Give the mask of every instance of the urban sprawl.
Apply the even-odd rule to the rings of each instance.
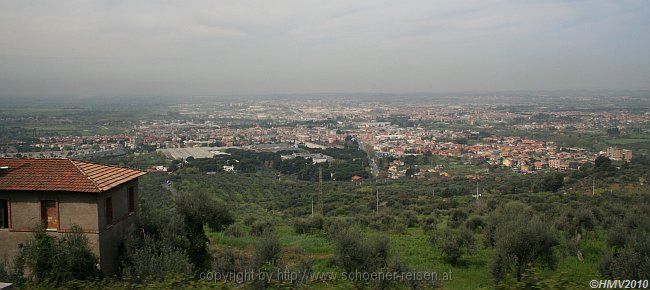
[[[403,177],[407,172],[399,158],[422,155],[459,158],[468,164],[482,163],[510,168],[515,172],[528,173],[546,170],[574,170],[603,154],[614,160],[630,161],[633,155],[633,151],[611,146],[597,150],[587,148],[564,146],[555,140],[508,134],[500,135],[492,132],[533,132],[540,131],[561,133],[567,130],[590,133],[604,131],[616,133],[634,129],[634,125],[649,122],[649,113],[632,113],[625,110],[582,110],[578,108],[557,108],[545,110],[537,106],[515,110],[499,105],[421,105],[376,102],[356,103],[338,99],[313,101],[266,101],[216,102],[205,104],[184,104],[169,106],[174,117],[158,120],[142,120],[118,134],[83,136],[36,136],[32,143],[18,142],[3,145],[1,155],[17,157],[58,157],[109,156],[142,149],[155,150],[171,159],[208,158],[224,153],[224,149],[233,148],[257,151],[284,151],[302,147],[317,148],[342,147],[347,138],[353,138],[373,159],[393,158],[385,173],[392,179]],[[298,156],[312,158],[315,163],[331,160],[330,156],[299,153],[282,157],[289,158]],[[439,168],[420,168],[416,175],[424,172],[446,174]],[[66,123],[65,117],[49,121]]]

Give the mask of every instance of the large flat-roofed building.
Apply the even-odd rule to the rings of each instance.
[[[71,231],[74,225],[81,227],[89,242],[89,247],[100,259],[100,269],[107,275],[115,274],[118,268],[120,250],[128,225],[133,222],[132,216],[137,212],[138,178],[146,173],[136,170],[67,159],[26,159],[0,158],[0,258],[11,262],[19,253],[21,246],[31,239],[33,230],[40,225],[44,226],[49,234],[58,236]]]

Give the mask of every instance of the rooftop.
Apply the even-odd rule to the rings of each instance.
[[[136,178],[145,174],[143,171],[68,159],[32,159],[0,158],[0,190],[54,191],[89,192],[96,193],[105,191]]]

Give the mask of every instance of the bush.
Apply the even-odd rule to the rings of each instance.
[[[501,206],[486,218],[486,225],[484,229],[484,237],[485,235],[484,243],[488,246],[495,246],[496,233],[498,228],[513,221],[523,219],[527,219],[534,214],[531,209],[522,203],[518,202],[510,202]]]
[[[205,192],[200,191],[193,194],[185,193],[181,194],[177,199],[176,202],[179,213],[185,217],[189,217],[208,225],[213,231],[220,231],[235,222],[227,206],[223,203],[214,199]]]
[[[24,282],[23,273],[23,269],[21,269],[21,265],[14,265],[11,267],[10,263],[4,260],[0,259],[0,281],[12,283],[17,284],[14,286],[20,286]]]
[[[298,219],[293,224],[295,232],[299,234],[313,233],[322,230],[325,222],[323,217],[319,215],[314,216],[306,218]]]
[[[88,240],[79,227],[72,227],[72,233],[67,233],[58,241],[58,248],[59,252],[55,255],[56,257],[54,267],[59,269],[59,276],[57,280],[63,281],[72,280],[87,280],[97,277],[99,273],[96,267],[99,261],[97,257],[93,254],[88,246]]]
[[[27,242],[25,246],[21,250],[20,256],[18,257],[19,263],[24,265],[29,268],[31,278],[35,280],[43,280],[52,278],[50,273],[54,267],[54,257],[56,240],[53,237],[48,235],[42,227],[36,229],[31,240]]]
[[[276,265],[281,249],[279,242],[275,233],[271,232],[266,232],[257,242],[255,245],[255,249],[252,260],[252,264],[253,268],[258,269],[267,263],[271,265]]]
[[[203,228],[207,223],[207,216],[216,216],[202,211],[213,206],[206,205],[212,201],[203,194],[191,194],[183,193],[174,201],[170,195],[167,200],[160,200],[152,198],[141,200],[139,213],[133,226],[129,227],[129,231],[125,237],[125,254],[122,258],[122,273],[135,279],[148,279],[148,277],[137,278],[137,275],[149,275],[161,277],[166,274],[175,275],[186,275],[187,266],[184,262],[189,259],[193,269],[208,269],[210,265],[210,257],[207,250],[208,239]],[[166,266],[153,265],[151,269],[146,269],[147,265],[138,265],[141,259],[148,259],[152,261],[159,261],[172,260],[177,256],[180,264],[176,269]]]
[[[627,238],[626,228],[625,228],[620,224],[616,224],[616,225],[612,227],[607,236],[607,244],[611,247],[619,247],[619,248],[624,246]]]
[[[163,277],[176,274],[191,275],[193,266],[188,257],[181,249],[174,248],[150,237],[145,236],[142,240],[142,243],[137,245],[127,245],[127,255],[129,263],[123,265],[123,275],[127,278],[138,282],[145,281],[151,281],[159,279]]]
[[[403,223],[399,222],[399,223],[394,224],[391,229],[392,234],[393,233],[400,234],[406,234],[407,232],[407,225]]]
[[[309,274],[313,272],[313,260],[309,259],[300,259],[296,264],[292,270],[292,272],[299,273],[303,275],[299,275],[299,279],[292,281],[293,287],[295,289],[300,289],[305,283],[309,282]]]
[[[241,253],[236,250],[232,248],[228,247],[222,251],[217,254],[213,261],[212,270],[224,275],[228,273],[234,273],[239,272],[244,270],[246,262],[245,257]]]
[[[562,215],[557,222],[557,228],[565,231],[571,235],[575,235],[583,232],[587,230],[591,230],[596,226],[597,221],[593,214],[591,210],[584,208],[580,208],[575,210],[569,207]]]
[[[450,217],[450,221],[449,225],[454,228],[458,227],[466,220],[468,215],[466,211],[459,209],[455,209],[451,211]]]
[[[498,227],[495,234],[495,249],[491,266],[492,275],[497,282],[513,269],[519,282],[527,267],[539,265],[554,267],[557,262],[552,249],[559,244],[557,237],[548,224],[543,222],[539,217],[533,217],[519,216],[518,218],[508,223],[503,224]]]
[[[605,255],[599,266],[600,273],[605,277],[609,279],[617,279],[640,280],[650,278],[650,236],[647,232],[640,230],[626,234],[621,246],[615,247]]]
[[[385,213],[381,213],[377,216],[369,217],[370,220],[368,226],[372,229],[384,231],[390,231],[401,234],[406,232],[407,226],[404,222],[406,222],[401,218],[397,218],[397,216],[393,214]]]
[[[457,266],[463,253],[472,253],[475,249],[475,240],[473,234],[468,230],[462,227],[462,229],[455,231],[448,229],[444,230],[441,234],[431,238],[431,239],[443,253],[443,257],[446,262]]]
[[[466,228],[471,230],[474,231],[484,228],[486,224],[485,220],[482,217],[478,216],[472,216],[472,217],[467,220],[466,219],[465,226]]]
[[[429,216],[423,219],[421,223],[422,224],[422,228],[425,233],[431,233],[431,232],[436,230],[437,224],[438,222],[436,218],[432,215],[433,216]]]
[[[193,194],[185,193],[178,196],[176,200],[177,209],[183,218],[185,229],[185,238],[187,242],[184,248],[193,265],[198,269],[208,269],[210,265],[210,259],[206,245],[209,241],[205,233],[203,228],[206,224],[213,230],[218,231],[235,222],[226,206],[220,202],[212,199],[206,192],[200,191]]]
[[[415,271],[410,267],[399,257],[392,257],[388,263],[387,270],[388,272],[405,274],[406,273],[412,273]],[[420,284],[422,283],[416,279],[408,279],[403,282],[411,289],[418,289],[422,288]],[[397,281],[393,281],[389,279],[386,279],[382,281],[377,281],[382,284],[378,288],[386,288],[387,284],[391,284]]]
[[[404,222],[404,225],[408,228],[417,226],[418,220],[416,212],[415,212],[412,210],[407,210],[403,213],[402,218]]]
[[[60,238],[56,238],[48,235],[43,228],[37,228],[32,239],[22,248],[16,264],[20,267],[23,265],[29,269],[30,277],[38,281],[49,280],[58,283],[74,280],[86,280],[98,277],[100,273],[96,267],[98,259],[92,252],[88,246],[88,241],[81,228],[73,225],[71,233],[66,233]]]
[[[229,226],[228,227],[224,232],[225,235],[238,238],[246,236],[247,234],[243,227],[239,226],[241,225],[234,224]]]
[[[6,261],[2,260],[0,260],[0,281],[11,281],[12,273],[13,272],[11,268]]]
[[[388,239],[384,237],[379,237],[369,238],[362,235],[360,230],[354,227],[351,227],[339,233],[335,239],[336,257],[338,262],[341,267],[348,271],[371,272],[376,272],[381,269],[386,267],[387,263],[389,246]]]
[[[243,219],[243,221],[244,225],[248,226],[252,226],[257,220],[258,219],[254,216],[248,216]]]
[[[275,232],[275,225],[270,221],[255,221],[251,227],[250,235],[258,237]]]
[[[328,218],[325,222],[324,226],[327,232],[327,236],[331,239],[334,240],[338,235],[340,233],[345,230],[346,230],[352,226],[352,222],[351,221],[347,219],[337,218]]]

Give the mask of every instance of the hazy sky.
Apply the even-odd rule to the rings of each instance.
[[[334,1],[270,1],[50,1],[2,0],[0,4],[0,96],[91,96],[256,94],[303,92],[434,92],[478,90],[599,89],[650,89],[650,1],[595,0],[575,1],[542,0],[536,1],[451,0],[447,1]]]

